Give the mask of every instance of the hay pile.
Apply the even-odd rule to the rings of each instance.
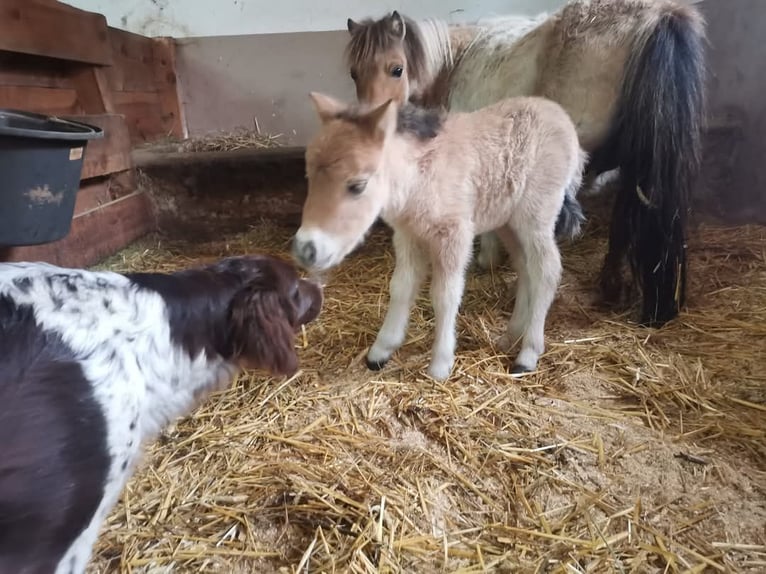
[[[225,152],[249,149],[270,149],[282,147],[282,134],[270,134],[262,132],[256,119],[252,128],[240,127],[230,131],[224,130],[181,140],[174,138],[168,138],[162,139],[138,146],[137,150],[146,150],[158,152],[186,153],[205,152]]]
[[[644,330],[595,305],[593,281],[604,250],[604,231],[591,223],[587,237],[564,248],[565,277],[547,324],[548,350],[537,373],[520,380],[509,378],[491,343],[505,325],[511,305],[512,273],[471,274],[460,316],[458,358],[452,378],[440,385],[423,375],[432,338],[431,312],[424,292],[412,321],[409,340],[383,372],[369,373],[361,361],[382,320],[393,261],[388,236],[378,232],[330,278],[323,316],[300,337],[302,371],[289,381],[249,374],[168,432],[153,446],[103,530],[90,573],[244,572],[764,572],[766,560],[766,229],[700,227],[689,248],[692,254],[690,312],[660,331]],[[187,245],[152,240],[133,247],[108,263],[112,269],[174,269],[224,255],[255,251],[285,252],[291,231],[263,225],[254,231],[214,243]]]
[[[231,131],[225,131],[187,139],[180,143],[178,152],[198,152],[231,151],[243,149],[266,149],[278,147],[282,145],[279,139],[283,134],[263,134],[257,125],[252,129],[241,128]]]

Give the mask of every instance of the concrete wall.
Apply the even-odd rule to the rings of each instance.
[[[282,134],[284,144],[304,145],[317,126],[308,94],[312,90],[323,91],[348,99],[354,98],[353,85],[343,64],[342,57],[348,33],[335,31],[221,37],[191,38],[178,41],[177,59],[180,94],[190,135],[198,135],[219,130],[230,130],[239,127],[253,127],[255,121],[264,133]]]
[[[552,9],[564,4],[564,0],[303,0],[168,0],[64,0],[77,7],[104,14],[110,26],[149,36],[193,37],[326,31],[343,29],[348,17],[359,18],[378,15],[397,9],[415,18],[438,17],[453,22],[471,21],[484,16],[508,13],[531,14]]]
[[[766,224],[766,105],[766,1],[762,0],[706,0],[700,4],[708,22],[709,49],[708,58],[710,72],[708,88],[709,112],[712,127],[719,127],[722,141],[708,155],[706,162],[720,166],[716,173],[709,173],[705,183],[709,186],[710,200],[720,212],[733,219],[745,221],[759,220]]]

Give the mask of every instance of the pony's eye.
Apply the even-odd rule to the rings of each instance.
[[[356,181],[350,182],[347,186],[348,192],[354,195],[360,195],[364,190],[366,186],[367,182],[365,181]]]
[[[352,70],[350,72],[350,76],[353,81],[356,82],[357,80],[357,75],[356,71]]]
[[[402,76],[403,72],[403,67],[401,66],[394,66],[391,70],[391,76],[396,78],[400,78]]]

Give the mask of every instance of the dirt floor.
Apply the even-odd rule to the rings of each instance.
[[[471,272],[460,317],[457,365],[450,380],[439,385],[424,375],[432,336],[431,313],[424,290],[410,328],[410,338],[385,370],[375,374],[365,369],[362,358],[383,319],[393,258],[387,234],[377,232],[329,278],[325,308],[319,321],[298,337],[303,370],[291,380],[276,380],[252,372],[166,433],[147,453],[146,461],[105,526],[89,572],[312,572],[765,572],[766,563],[766,228],[699,227],[692,236],[689,311],[660,331],[632,326],[630,316],[598,307],[594,280],[603,255],[605,229],[591,222],[583,239],[563,247],[564,280],[548,319],[546,352],[536,373],[522,379],[510,379],[491,342],[504,328],[512,303],[513,274],[505,268],[494,274]],[[263,224],[246,233],[196,245],[149,238],[106,263],[113,270],[176,269],[225,255],[259,251],[286,253],[292,230]]]

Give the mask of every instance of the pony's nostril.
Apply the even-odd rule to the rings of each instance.
[[[316,249],[315,245],[313,241],[307,241],[302,247],[301,252],[302,258],[308,265],[315,263],[316,259]]]

